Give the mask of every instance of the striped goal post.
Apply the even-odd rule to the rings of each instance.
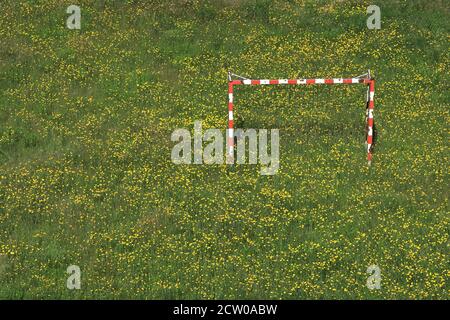
[[[228,114],[227,145],[227,164],[234,164],[234,116],[233,112],[234,104],[234,95],[233,97],[234,86],[239,85],[302,85],[325,84],[329,85],[334,84],[363,84],[367,85],[366,116],[366,137],[367,157],[368,165],[371,166],[373,148],[374,120],[373,116],[374,104],[375,82],[374,78],[371,77],[369,69],[368,73],[354,78],[324,78],[302,79],[274,79],[276,80],[262,79],[257,80],[251,79],[247,79],[232,73],[228,71]],[[239,79],[233,79],[233,77],[237,77]]]

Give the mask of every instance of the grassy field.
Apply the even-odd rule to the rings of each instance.
[[[62,298],[215,299],[245,298],[296,299],[446,299],[450,298],[448,175],[449,80],[449,7],[446,1],[390,1],[226,0],[121,1],[3,0],[0,5],[0,299]],[[370,68],[376,78],[375,115],[378,137],[371,168],[367,167],[364,145],[365,86],[238,87],[235,91],[237,124],[243,128],[280,129],[280,168],[274,176],[260,176],[260,165],[175,165],[171,160],[171,133],[177,128],[193,129],[194,120],[201,120],[204,128],[227,128],[227,69],[255,79],[358,76]],[[72,3],[81,6],[81,30],[68,30],[66,8]],[[368,30],[366,7],[373,3],[381,7],[381,30]],[[81,290],[66,289],[68,265],[81,267]],[[369,290],[366,285],[369,265],[378,265],[381,271],[381,290]]]

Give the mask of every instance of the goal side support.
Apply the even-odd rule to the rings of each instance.
[[[374,106],[375,80],[370,77],[370,71],[365,78],[336,78],[292,79],[274,79],[276,80],[262,79],[257,80],[251,79],[247,79],[233,80],[230,72],[228,75],[228,118],[227,141],[227,157],[226,164],[234,164],[234,90],[234,85],[292,85],[337,84],[364,84],[368,86],[368,91],[366,105],[366,123],[367,131],[366,135],[367,157],[368,165],[371,166],[373,147],[373,136],[374,132],[373,128],[374,122]]]

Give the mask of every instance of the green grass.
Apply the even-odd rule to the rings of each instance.
[[[82,11],[81,31],[65,28],[67,1],[6,1],[0,7],[0,299],[138,298],[143,299],[247,298],[300,299],[449,299],[448,222],[449,8],[444,1],[380,1],[382,24],[381,30],[366,29],[368,1],[265,1],[247,0],[189,1],[78,1]],[[194,120],[201,120],[204,128],[227,128],[227,70],[255,78],[352,77],[371,69],[376,79],[375,114],[378,136],[372,168],[367,168],[364,141],[365,86],[236,87],[235,92],[237,123],[244,128],[280,129],[280,169],[275,176],[260,176],[260,165],[176,165],[171,162],[171,132],[177,128],[193,128]],[[75,263],[82,271],[82,290],[66,289],[67,267]],[[367,267],[374,264],[381,268],[381,290],[370,290],[366,287]]]

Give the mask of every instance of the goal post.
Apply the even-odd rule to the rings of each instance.
[[[306,85],[323,84],[327,85],[338,84],[362,84],[367,86],[366,115],[366,137],[367,157],[368,165],[371,166],[373,148],[374,122],[374,105],[375,83],[375,79],[371,77],[369,69],[368,73],[361,76],[350,78],[320,78],[298,79],[247,79],[229,72],[228,73],[228,118],[227,141],[227,164],[234,164],[234,86],[241,85]]]

